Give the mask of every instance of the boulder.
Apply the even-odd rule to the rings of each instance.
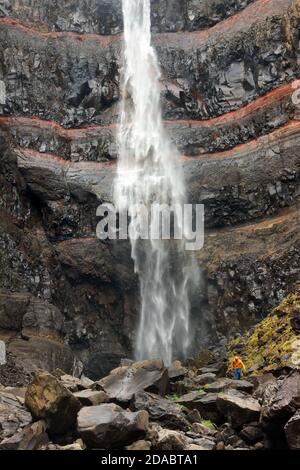
[[[273,433],[277,430],[281,430],[287,422],[296,412],[300,407],[300,370],[293,370],[288,376],[284,376],[267,386],[264,393],[262,406],[261,421],[264,427]]]
[[[207,438],[203,438],[195,439],[193,443],[201,448],[201,450],[205,450],[210,451],[215,449],[216,447],[216,442],[212,439],[205,437]]]
[[[88,389],[86,390],[82,390],[73,394],[79,400],[83,407],[84,406],[96,406],[101,404],[106,403],[110,400],[109,399],[107,395],[104,391],[93,391]]]
[[[62,374],[64,375],[57,374],[59,377],[62,384],[72,392],[76,392],[91,388],[94,383],[94,382],[89,379],[85,377],[80,379],[76,377],[66,374]]]
[[[289,420],[285,426],[285,428],[284,428],[287,441],[289,448],[293,450],[300,450],[300,410],[298,410]]]
[[[231,380],[230,387],[232,389],[251,394],[252,393],[254,388],[254,384],[248,381],[244,380]]]
[[[198,375],[204,375],[202,374],[212,373],[216,375],[220,372],[221,367],[216,365],[212,365],[212,366],[203,367],[199,369],[198,370]]]
[[[221,378],[216,381],[208,384],[205,387],[205,391],[208,393],[219,393],[230,387],[232,381],[230,379],[226,378]]]
[[[135,410],[146,410],[149,414],[150,419],[155,422],[157,422],[162,426],[171,429],[187,431],[189,427],[189,424],[184,415],[180,406],[169,399],[163,398],[157,395],[152,394],[145,392],[140,392],[136,394],[133,400],[133,406]]]
[[[12,436],[5,439],[0,443],[0,450],[36,450],[40,448],[48,442],[48,436],[46,432],[47,426],[45,421],[41,420],[34,423],[24,427],[24,428]]]
[[[73,428],[76,422],[77,413],[81,407],[80,401],[52,375],[46,372],[39,372],[36,376],[32,383],[28,386],[25,397],[25,404],[31,412],[35,419],[45,419],[50,434],[61,434]]]
[[[264,436],[260,425],[257,421],[256,423],[251,423],[244,426],[243,427],[241,432],[240,433],[241,438],[247,443],[252,445],[263,439]]]
[[[24,408],[23,404],[19,401],[17,397],[3,390],[0,390],[0,441],[4,439],[9,438],[14,435],[20,431],[32,422],[32,418],[30,413]]]
[[[206,393],[202,391],[195,391],[187,394],[180,398],[177,403],[182,405],[190,409],[198,411],[203,419],[210,420],[213,422],[218,424],[222,418],[222,416],[217,406],[217,394],[210,393]]]
[[[205,392],[201,390],[202,391],[193,391],[186,394],[185,394],[179,398],[176,402],[177,403],[190,409],[198,409],[197,405],[200,398],[204,396]]]
[[[230,389],[225,393],[220,393],[217,398],[217,406],[219,410],[223,415],[227,417],[229,422],[234,429],[241,427],[242,425],[259,419],[261,408],[259,402],[250,396]]]
[[[204,374],[199,375],[195,378],[195,382],[200,386],[208,384],[215,382],[216,378],[216,374],[214,373],[209,372]]]
[[[168,372],[161,360],[147,360],[145,361],[137,362],[127,367],[121,367],[113,370],[110,375],[102,379],[97,383],[107,394],[111,400],[120,403],[125,403],[130,401],[136,393],[144,390],[157,393],[163,396],[167,391],[169,381]]]
[[[183,411],[187,412],[186,413],[186,417],[187,419],[191,424],[196,423],[201,423],[202,419],[202,418],[198,410],[197,409],[189,410],[188,409]]]
[[[192,429],[195,433],[200,435],[203,436],[212,436],[216,435],[217,432],[216,429],[213,429],[205,425],[206,424],[198,423],[193,423],[192,428]]]
[[[79,435],[90,448],[115,448],[121,446],[128,445],[145,436],[148,426],[148,413],[144,411],[133,412],[126,410],[115,404],[111,403],[97,406],[82,408],[78,414],[77,423],[77,430]]]
[[[188,441],[184,434],[177,431],[166,429],[160,429],[158,432],[157,440],[152,446],[153,449],[162,451],[185,450],[188,446]]]
[[[168,368],[168,372],[169,378],[171,382],[175,382],[184,378],[187,373],[187,371],[182,365],[180,361],[174,361],[170,367]]]
[[[63,446],[56,444],[50,443],[42,450],[69,451],[82,451],[86,449],[86,447],[82,439],[78,439],[74,442]]]
[[[273,374],[269,373],[267,373],[253,378],[255,390],[253,394],[253,397],[259,400],[262,400],[265,393],[265,391],[268,386],[276,384],[277,381]]]
[[[147,451],[151,449],[151,442],[144,440],[139,440],[130,445],[126,447],[126,450],[131,451]]]

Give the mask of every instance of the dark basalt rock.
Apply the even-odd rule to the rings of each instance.
[[[241,393],[231,389],[219,394],[217,398],[217,406],[220,412],[225,416],[226,416],[229,422],[234,429],[240,428],[242,425],[259,419],[261,410],[261,407],[258,401],[253,398],[249,395]]]
[[[290,449],[296,450],[300,450],[300,411],[297,411],[290,419],[285,426],[285,432],[287,441]]]
[[[287,422],[296,412],[299,408],[300,404],[300,372],[297,370],[291,372],[288,376],[282,377],[273,384],[270,384],[266,389],[264,395],[262,406],[261,421],[263,426],[271,433],[275,434],[281,431]]]
[[[173,402],[168,399],[165,399],[156,395],[144,392],[138,392],[134,397],[132,406],[136,410],[145,410],[148,412],[150,420],[157,422],[163,427],[169,429],[176,429],[184,431],[188,431],[189,427],[189,424],[184,415],[180,406]]]
[[[148,426],[148,415],[146,411],[131,412],[124,410],[116,404],[102,404],[102,405],[90,407],[85,407],[80,410],[77,420],[77,431],[87,445],[92,448],[109,448],[118,447],[130,444],[138,439],[145,436]]]
[[[135,394],[141,391],[154,391],[161,395],[165,395],[168,389],[169,381],[168,372],[164,365],[162,360],[144,360],[146,361],[137,362],[129,366],[120,367],[110,372],[110,375],[100,380],[98,383],[107,394],[109,396],[110,400],[119,403],[127,403],[131,401]]]
[[[10,14],[20,19],[33,24],[46,24],[51,31],[69,31],[106,34],[116,34],[122,31],[122,0],[90,0],[80,3],[72,0],[65,4],[58,3],[54,9],[47,1],[43,4],[38,0],[5,0],[5,7],[2,14]],[[153,31],[177,31],[185,29],[196,30],[211,26],[244,8],[254,0],[207,0],[199,2],[194,0],[151,0],[152,24]]]
[[[77,414],[81,407],[80,401],[54,377],[50,373],[39,372],[27,389],[25,397],[25,403],[27,407],[31,412],[35,419],[44,419],[51,434],[57,435],[65,433],[74,427],[76,420]]]

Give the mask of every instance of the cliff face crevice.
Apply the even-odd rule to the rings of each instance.
[[[138,309],[138,287],[130,256],[130,249],[127,243],[102,243],[95,238],[97,205],[111,200],[117,153],[115,134],[117,130],[122,40],[121,1],[98,0],[54,2],[35,0],[5,0],[0,3],[0,154],[1,170],[0,208],[1,212],[0,253],[0,337],[7,341],[8,349],[31,367],[56,368],[60,361],[67,371],[83,366],[85,373],[96,379],[118,364],[121,357],[131,356]],[[153,39],[162,67],[161,89],[165,126],[182,155],[181,162],[188,184],[190,201],[205,204],[207,234],[204,249],[197,255],[205,280],[192,304],[198,345],[210,344],[248,328],[280,301],[299,276],[299,241],[300,115],[292,96],[299,84],[299,35],[300,9],[298,0],[231,0],[197,1],[161,0],[152,4]]]

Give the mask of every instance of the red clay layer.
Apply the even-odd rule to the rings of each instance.
[[[257,110],[265,108],[276,102],[281,100],[290,95],[295,91],[295,85],[300,83],[299,79],[269,92],[265,95],[257,99],[245,106],[237,110],[229,112],[220,116],[204,120],[168,120],[164,122],[169,125],[174,125],[178,124],[195,126],[208,125],[221,125],[226,123],[235,122],[256,112]],[[0,116],[0,126],[7,127],[11,127],[19,125],[24,126],[30,126],[55,132],[60,136],[67,139],[86,138],[90,132],[97,132],[103,129],[116,129],[119,124],[115,123],[108,125],[93,125],[81,128],[67,129],[54,121],[41,119],[36,117],[10,116]]]
[[[272,228],[275,224],[276,225],[282,224],[299,212],[299,205],[294,205],[296,206],[292,206],[280,209],[276,215],[267,218],[262,220],[246,223],[248,224],[237,225],[233,227],[224,227],[217,229],[211,230],[207,230],[207,236],[213,236],[217,233],[224,232],[242,232],[255,231]],[[74,244],[84,242],[89,242],[93,243],[98,240],[100,241],[97,237],[81,237],[64,240],[57,243],[57,245],[63,245]]]
[[[288,133],[292,129],[300,131],[300,120],[290,120],[290,121],[268,134],[261,136],[246,143],[236,145],[236,146],[229,150],[220,151],[211,153],[204,154],[199,156],[188,156],[184,155],[180,158],[183,160],[205,160],[230,157],[231,155],[236,153],[240,153],[253,150],[255,147],[269,143],[281,137],[282,134]]]
[[[164,42],[165,39],[169,41],[178,38],[180,42],[182,38],[191,38],[195,37],[204,40],[216,33],[222,32],[226,32],[238,25],[238,27],[248,27],[258,21],[264,16],[280,14],[288,9],[289,5],[292,5],[292,0],[257,0],[244,9],[232,16],[205,30],[193,32],[177,32],[155,34],[155,38],[160,42]],[[10,17],[0,18],[0,24],[5,24],[9,26],[16,27],[26,33],[44,38],[54,38],[69,37],[84,41],[89,39],[101,42],[105,44],[109,44],[119,39],[120,35],[116,35],[106,36],[94,33],[87,33],[42,31],[26,25],[17,19]]]
[[[245,151],[251,151],[255,147],[269,143],[281,137],[281,135],[286,134],[291,130],[295,130],[300,131],[300,121],[292,120],[269,134],[254,139],[249,142],[244,144],[240,144],[229,150],[223,151],[192,157],[182,155],[180,159],[183,161],[200,160],[206,160],[220,158],[226,158]],[[75,162],[69,161],[57,155],[50,153],[44,153],[28,148],[16,147],[15,152],[23,155],[46,160],[54,160],[63,165],[77,167],[81,167],[89,169],[110,168],[116,168],[117,161],[105,162],[91,162],[87,161]]]
[[[33,149],[21,147],[17,147],[13,149],[17,155],[22,155],[26,157],[32,157],[36,159],[51,161],[55,161],[64,166],[75,167],[83,167],[87,169],[95,169],[113,167],[117,166],[115,161],[109,162],[97,162],[85,161],[75,162],[67,160],[60,156],[52,153],[43,153]]]
[[[56,39],[63,38],[73,38],[80,41],[92,40],[107,45],[119,39],[120,35],[108,36],[97,34],[91,33],[87,33],[65,32],[42,31],[26,25],[20,21],[11,17],[2,17],[0,20],[0,25],[3,24],[12,27],[16,27],[21,31],[25,33],[45,39],[52,38]]]

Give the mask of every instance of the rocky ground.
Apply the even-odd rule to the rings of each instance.
[[[104,201],[111,201],[117,154],[115,135],[117,129],[120,92],[122,29],[120,0],[55,1],[51,0],[0,0],[0,341],[5,342],[8,364],[1,367],[1,385],[16,387],[29,384],[38,368],[52,373],[57,367],[74,376],[85,375],[96,381],[104,377],[126,357],[131,357],[139,308],[138,286],[127,243],[101,243],[95,236],[97,206]],[[152,4],[153,41],[162,67],[161,95],[165,127],[182,155],[180,163],[185,174],[191,202],[205,204],[206,235],[204,248],[196,256],[202,272],[202,280],[192,306],[194,338],[192,354],[196,354],[200,347],[226,349],[228,340],[249,330],[279,304],[299,278],[300,254],[299,182],[300,178],[300,136],[299,111],[292,98],[299,85],[300,0],[154,0]],[[253,362],[264,372],[278,364],[278,350],[265,363],[258,335],[268,344],[271,338],[268,330],[247,339],[240,336],[237,340],[251,368]],[[272,318],[265,325],[279,330],[285,327],[284,321]]]
[[[223,364],[212,364],[195,371],[182,367],[180,363],[174,363],[170,370],[164,367],[161,360],[132,363],[112,371],[110,375],[97,382],[84,378],[79,379],[57,370],[52,374],[40,371],[27,387],[0,387],[0,449],[13,450],[33,450],[38,449],[63,450],[108,449],[151,450],[228,450],[299,449],[300,423],[299,409],[300,405],[300,370],[295,368],[287,368],[246,380],[236,381],[219,375]]]
[[[74,450],[97,449],[154,450],[257,450],[300,449],[300,289],[298,285],[272,313],[245,336],[240,336],[231,342],[229,351],[216,349],[189,360],[183,365],[177,360],[167,369],[161,360],[151,360],[140,362],[125,360],[107,376],[97,381],[93,381],[82,375],[80,379],[56,368],[53,372],[39,371],[32,376],[14,365],[13,359],[10,355],[6,365],[0,367],[0,449],[15,449]],[[242,380],[234,380],[227,374],[228,360],[232,355],[240,353],[246,364],[246,373]]]

